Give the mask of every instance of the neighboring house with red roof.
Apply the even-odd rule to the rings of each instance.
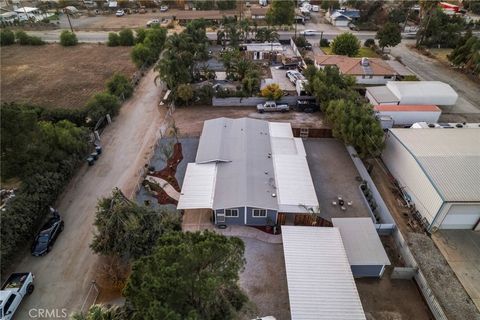
[[[323,68],[327,66],[334,66],[338,68],[341,74],[353,76],[358,84],[373,85],[380,85],[388,83],[386,82],[396,80],[397,73],[394,69],[381,59],[375,58],[356,58],[338,55],[325,55],[321,56],[316,56],[315,61],[316,68]]]

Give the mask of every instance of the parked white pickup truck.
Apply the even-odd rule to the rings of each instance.
[[[24,297],[32,293],[34,289],[33,281],[34,277],[32,273],[12,273],[6,281],[2,286],[0,292],[0,319],[5,320],[9,320],[13,318],[14,314]]]
[[[258,104],[257,106],[257,110],[259,113],[270,112],[288,112],[289,110],[289,106],[286,104],[276,104],[276,102],[272,101],[267,101],[263,104]]]

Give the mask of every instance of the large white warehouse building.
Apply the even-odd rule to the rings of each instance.
[[[426,221],[429,231],[433,232],[438,229],[471,229],[480,230],[480,129],[474,128],[428,128],[424,129],[390,129],[387,135],[385,149],[381,157],[391,173],[403,189],[411,198],[416,208]]]

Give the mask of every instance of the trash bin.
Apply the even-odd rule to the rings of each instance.
[[[95,160],[99,159],[98,158],[98,153],[96,152],[94,152],[90,154],[90,158],[91,157]]]
[[[90,156],[86,158],[88,165],[89,166],[93,166],[95,161],[96,160],[92,157]]]
[[[102,153],[102,147],[98,145],[96,145],[95,148],[96,153],[99,155]]]

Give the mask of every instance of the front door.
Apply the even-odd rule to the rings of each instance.
[[[217,213],[217,224],[220,223],[224,223],[225,221],[225,216],[224,212],[220,212],[222,213]]]

